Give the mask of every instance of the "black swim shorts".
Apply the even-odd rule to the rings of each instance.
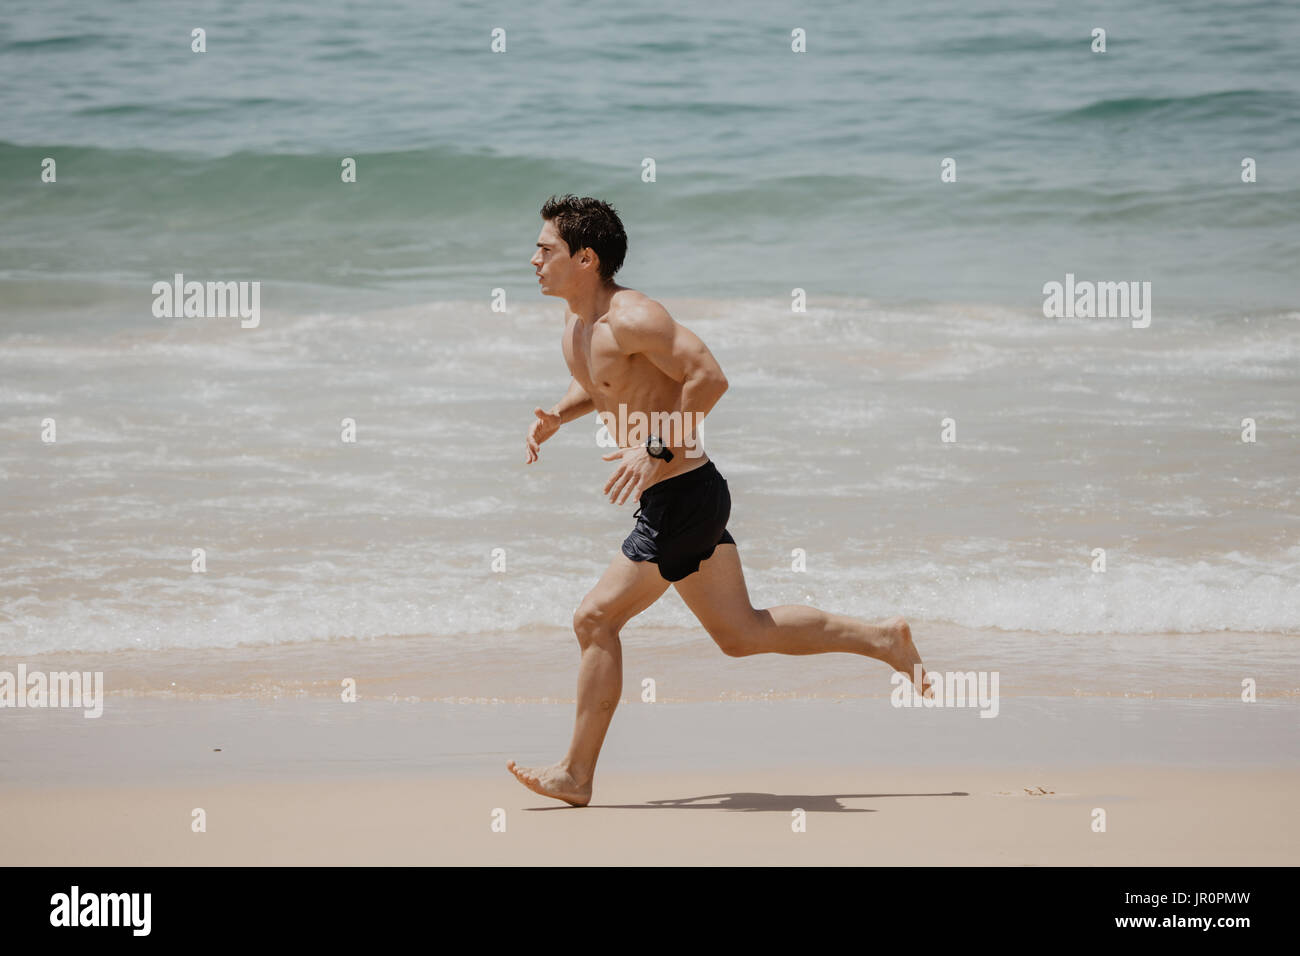
[[[703,465],[656,483],[642,491],[634,528],[622,544],[622,553],[634,561],[650,561],[656,563],[663,578],[671,582],[678,581],[697,571],[701,562],[711,557],[718,544],[736,544],[726,527],[731,505],[727,481],[710,460]]]

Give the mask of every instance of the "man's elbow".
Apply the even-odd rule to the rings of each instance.
[[[689,375],[684,384],[694,390],[710,392],[716,398],[721,396],[729,386],[727,379],[720,369],[698,368]]]

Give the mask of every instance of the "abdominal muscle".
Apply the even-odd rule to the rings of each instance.
[[[669,462],[663,463],[653,477],[654,484],[693,470],[708,463],[709,459],[704,449],[701,436],[693,429],[694,447],[687,449],[681,446],[681,415],[664,413],[654,415],[643,410],[641,403],[622,402],[621,415],[619,401],[602,400],[596,403],[598,412],[610,435],[623,448],[643,446],[651,433],[658,434],[668,444],[674,458]],[[673,404],[680,402],[679,389]],[[647,403],[652,408],[657,406]]]
[[[709,461],[700,437],[693,428],[694,444],[690,450],[682,447],[682,415],[679,411],[681,403],[682,385],[667,376],[642,355],[617,355],[605,325],[599,322],[584,350],[581,342],[566,344],[565,358],[575,379],[587,393],[611,436],[621,448],[643,446],[651,433],[658,434],[668,445],[673,457],[671,462],[663,463],[652,479],[656,483],[703,466]],[[577,355],[582,355],[585,361],[577,361]],[[575,328],[570,324],[568,334]]]

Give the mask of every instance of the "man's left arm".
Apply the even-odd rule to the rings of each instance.
[[[728,383],[716,360],[698,337],[674,321],[663,307],[652,299],[624,309],[610,319],[610,327],[623,354],[642,354],[668,377],[682,384],[680,408],[676,410],[678,424],[670,419],[678,435],[661,436],[674,455],[699,456],[696,432],[699,424],[726,391]],[[637,446],[601,456],[606,460],[621,459],[621,463],[606,483],[604,492],[614,504],[621,505],[630,498],[638,500],[642,490],[656,480],[664,465],[662,460],[650,457],[645,446]]]
[[[625,353],[640,353],[670,378],[682,384],[679,412],[680,426],[674,420],[676,434],[662,436],[674,454],[698,457],[696,432],[700,423],[716,404],[730,385],[716,359],[698,336],[672,319],[665,308],[652,300],[648,300],[634,309],[628,310],[618,325],[616,337],[620,347]]]

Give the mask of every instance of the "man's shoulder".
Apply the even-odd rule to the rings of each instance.
[[[634,289],[623,289],[614,294],[605,318],[616,337],[660,334],[671,329],[673,320],[665,307],[659,302]]]

